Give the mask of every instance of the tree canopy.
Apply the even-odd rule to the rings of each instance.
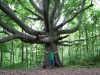
[[[15,0],[17,1],[8,0],[10,1],[6,0],[4,1],[0,0],[0,9],[3,11],[0,11],[1,12],[0,26],[3,27],[3,32],[7,34],[8,35],[7,37],[3,37],[0,41],[1,43],[9,41],[13,39],[20,39],[22,41],[30,43],[49,43],[54,39],[55,41],[60,40],[66,37],[67,36],[62,37],[58,36],[59,37],[54,37],[54,35],[56,35],[67,34],[72,33],[78,30],[79,29],[82,22],[82,16],[84,11],[92,6],[93,6],[92,1],[80,0],[82,1],[76,1],[70,0],[72,1],[64,0],[38,0],[32,1],[34,0],[25,0],[27,1],[20,0]],[[74,27],[70,28],[70,22],[75,19],[76,17],[77,19],[77,23]],[[34,24],[37,22],[41,24],[37,24],[42,29],[34,29]],[[15,29],[17,25],[18,25],[20,29]],[[21,29],[25,31],[25,33],[22,33]],[[65,26],[66,26],[66,28],[62,28]]]

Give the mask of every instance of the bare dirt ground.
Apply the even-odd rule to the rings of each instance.
[[[60,68],[48,69],[36,68],[38,69],[33,69],[19,70],[0,70],[0,75],[100,75],[100,68]]]

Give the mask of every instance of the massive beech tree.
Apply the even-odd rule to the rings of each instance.
[[[82,18],[83,14],[85,11],[86,10],[92,6],[93,6],[92,1],[84,0],[25,0],[16,0],[11,2],[13,3],[5,2],[8,0],[0,0],[0,25],[3,29],[4,30],[0,31],[2,33],[4,33],[8,35],[8,36],[0,38],[0,43],[4,43],[14,39],[18,39],[22,41],[23,42],[34,44],[34,43],[43,44],[45,45],[45,50],[49,52],[54,51],[52,52],[56,52],[58,50],[57,47],[59,45],[70,46],[64,42],[69,42],[67,41],[60,41],[62,40],[67,37],[68,37],[68,34],[70,34],[78,30],[79,30],[80,27],[82,23]],[[32,21],[28,21],[30,22],[28,23],[24,23],[27,22],[22,20],[22,17],[19,16],[19,14],[23,15],[26,20],[30,20],[34,21],[34,22],[38,21],[42,23],[39,25],[43,24],[43,29],[39,30],[34,29],[33,26],[35,25],[31,25],[31,26],[28,24],[32,24],[34,23],[30,23]],[[13,24],[13,22],[16,23],[23,31],[23,32],[17,29],[16,29],[10,25],[9,24],[5,19],[7,17],[9,17],[9,21],[13,20],[12,21]],[[23,11],[30,13],[29,15],[21,14],[21,12],[17,10],[17,6],[13,9],[11,6],[14,6],[16,3],[22,7],[20,8],[26,9]],[[55,63],[54,65],[58,67],[62,67],[62,64],[59,58],[59,56],[57,52],[55,55]],[[44,58],[43,67],[45,68],[49,66],[49,58],[47,53],[45,53]],[[78,23],[71,28],[68,26],[71,24],[68,24],[76,18]],[[63,34],[65,34],[64,36],[60,36]],[[26,3],[24,2],[27,2],[27,5],[25,5]],[[27,7],[30,6],[31,6],[31,8]]]

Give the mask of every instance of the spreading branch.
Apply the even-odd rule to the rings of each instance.
[[[26,32],[32,35],[37,35],[37,33],[40,33],[40,35],[45,33],[42,31],[38,31],[34,30],[26,25],[25,24],[25,23],[20,20],[12,11],[12,9],[10,9],[10,10],[5,7],[5,6],[7,6],[2,3],[0,3],[0,9],[5,13],[15,22]]]
[[[97,37],[100,37],[100,33],[99,35],[91,36],[87,38],[78,40],[70,41],[64,41],[58,42],[58,45],[66,46],[79,45],[86,41],[86,40]],[[66,43],[67,43],[67,44],[66,45]]]
[[[19,11],[14,10],[14,12],[16,12],[21,15],[25,16],[27,18],[33,20],[39,20],[43,21],[43,18],[38,15],[39,16],[35,15],[37,17],[35,18],[24,15],[23,14],[18,12]]]
[[[37,5],[34,1],[35,0],[29,0],[33,7],[34,7],[36,11],[42,15],[43,14],[42,11]]]
[[[50,17],[50,22],[52,22],[55,14],[60,3],[60,0],[54,0],[54,6],[51,12]]]
[[[44,19],[45,29],[48,33],[50,31],[49,18],[49,10],[50,0],[43,0],[43,11]]]
[[[80,42],[68,44],[60,43],[57,45],[68,46],[79,45],[84,42],[82,41]]]
[[[8,37],[4,37],[0,39],[0,43],[4,43],[14,39],[18,37],[15,35],[9,35]]]
[[[57,40],[61,40],[69,36],[70,35],[64,35],[66,36],[58,37]]]
[[[63,8],[65,0],[62,0],[61,6],[59,3],[59,5],[56,12],[54,16],[54,21],[55,19],[54,25],[56,26],[58,21],[59,21],[61,14],[62,6]]]
[[[9,41],[15,39],[19,39],[24,41],[24,42],[29,40],[30,41],[35,42],[36,38],[36,37],[25,34],[20,34],[22,35],[18,34],[13,34],[11,35],[6,36],[8,37],[4,37],[0,39],[0,43],[8,42]]]
[[[27,18],[33,20],[44,20],[42,19],[38,17],[39,18],[28,17],[30,16],[24,16]]]
[[[35,13],[24,5],[20,0],[18,0],[21,5],[22,6],[28,11],[34,15],[41,20],[43,20],[43,17],[38,14]]]
[[[11,34],[5,30],[1,31],[0,32],[1,33],[3,33],[9,35]]]
[[[8,31],[13,34],[22,34],[22,33],[12,28],[8,25],[5,23],[0,19],[0,26],[2,27]]]
[[[84,7],[84,3],[83,2],[86,0],[82,0],[84,1],[81,3],[81,7],[79,11],[75,12],[75,14],[70,18],[59,25],[58,25],[53,29],[57,30],[62,27],[67,23],[73,20],[76,16],[82,12],[84,12],[84,11],[94,5],[92,4],[91,4],[88,6],[84,8],[82,7]],[[77,28],[77,25],[76,26]]]

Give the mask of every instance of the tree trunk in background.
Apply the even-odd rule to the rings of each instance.
[[[87,40],[88,36],[87,28],[85,28],[86,40],[86,49],[88,53],[88,38]]]
[[[26,63],[28,69],[28,48],[26,43]]]
[[[24,45],[22,41],[22,50],[21,48],[22,52],[22,60],[21,60],[23,64],[24,62]]]
[[[100,48],[100,44],[99,42],[98,49],[99,49],[98,56],[100,56],[100,51],[99,46]],[[98,38],[98,41],[100,41],[100,35]],[[97,33],[100,34],[100,31]],[[99,26],[99,28],[100,28],[100,27]]]
[[[62,65],[63,63],[63,57],[64,53],[63,55],[64,50],[62,45]]]
[[[30,49],[28,49],[28,66],[29,68],[33,68],[33,62],[34,64],[33,60],[32,56],[33,58],[33,52],[32,47],[33,45],[27,47],[30,47]]]
[[[95,54],[94,49],[94,41],[95,43],[94,38],[90,40],[92,40],[92,41],[91,45],[92,43],[91,51],[93,52],[93,56],[94,56],[94,52]],[[93,33],[95,28],[93,24],[92,27],[92,36],[95,34]],[[96,33],[96,32],[95,31],[95,33]]]
[[[79,46],[80,58],[82,57],[82,48],[81,47],[83,46],[79,45],[78,48]],[[79,41],[81,38],[81,30],[79,28]],[[80,64],[81,66],[81,62],[80,60]]]
[[[37,43],[35,48],[36,52],[36,59],[35,57],[36,61],[35,59],[36,67],[38,64],[38,62],[37,51],[38,53],[37,49],[38,45]]]
[[[34,51],[32,47],[32,66],[33,68],[34,66],[34,52],[33,51]]]
[[[14,47],[13,41],[11,42],[12,46],[10,54],[10,63],[12,64],[13,63],[14,65],[14,51],[13,47],[14,49],[13,45]]]
[[[2,52],[3,48],[1,46],[1,58],[0,61],[2,66],[3,58],[3,50]]]
[[[71,47],[69,45],[68,50],[68,58],[70,62],[71,60]],[[70,38],[69,36],[69,40],[70,42]],[[70,63],[69,64],[70,66]]]
[[[12,53],[12,49],[11,48],[10,55],[10,64],[12,64],[12,57],[13,57]]]
[[[22,44],[21,48],[22,52],[21,62],[24,63],[24,43],[22,41],[21,46]],[[22,32],[23,33],[24,33],[23,29]]]
[[[53,44],[46,44],[45,47],[47,49],[44,49],[48,52],[54,52],[58,51],[58,48],[57,50],[57,45],[55,44],[51,45]],[[59,56],[58,52],[56,54],[55,52],[54,58],[54,67],[62,67],[63,66],[59,57]],[[49,54],[45,52],[44,57],[43,68],[48,68],[50,66],[49,55]],[[56,47],[53,47],[54,46]]]
[[[15,57],[14,52],[14,48],[13,51],[13,65],[15,63],[14,59]]]

